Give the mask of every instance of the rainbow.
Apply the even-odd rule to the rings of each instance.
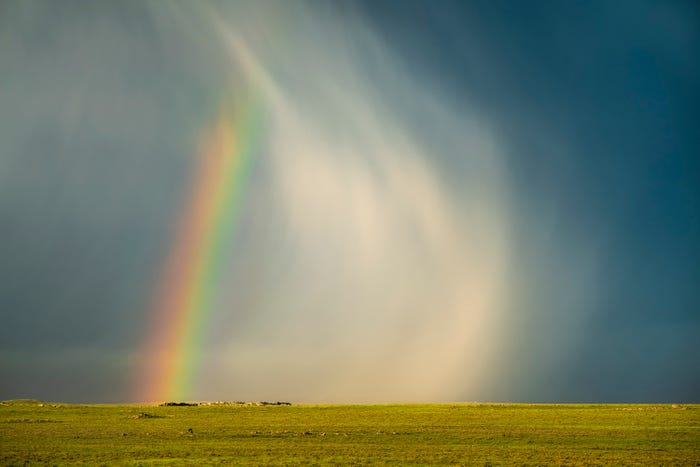
[[[214,123],[206,130],[198,156],[194,179],[164,267],[159,279],[150,313],[150,324],[143,344],[141,369],[136,384],[136,401],[145,402],[187,400],[191,395],[194,374],[198,363],[198,355],[221,281],[223,260],[234,233],[251,167],[261,126],[262,108],[259,96],[250,93],[232,104],[228,103],[222,106]]]

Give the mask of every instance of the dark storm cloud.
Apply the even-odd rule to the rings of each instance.
[[[203,381],[261,398],[282,386],[301,398],[311,380],[321,400],[427,397],[522,401],[699,401],[700,309],[700,89],[700,12],[693,2],[370,2],[340,5],[311,3],[63,2],[9,1],[0,7],[0,398],[29,396],[70,401],[125,401],[154,285],[182,206],[198,139],[230,82],[242,72],[262,81],[273,126],[267,159],[260,160],[237,243],[228,296],[237,313],[216,315]],[[454,329],[455,305],[487,310],[484,328]],[[391,392],[391,380],[413,382],[416,391]],[[359,375],[376,377],[377,385],[343,385]],[[434,368],[452,387],[424,377]],[[360,263],[363,257],[386,260]]]
[[[700,140],[697,133],[700,66],[695,58],[700,52],[700,12],[692,2],[640,2],[633,4],[602,2],[443,2],[439,4],[372,2],[366,12],[415,72],[428,74],[442,83],[447,94],[469,96],[500,130],[501,141],[506,145],[517,217],[515,277],[529,277],[512,325],[520,330],[514,337],[509,390],[496,379],[495,394],[520,400],[624,400],[697,399],[700,375],[693,362],[700,352],[695,336],[700,329],[700,195]],[[555,334],[574,315],[590,315],[567,357],[553,365],[550,358],[562,347]],[[581,257],[595,258],[594,287],[582,298],[568,292],[569,284],[578,280]]]
[[[124,351],[141,339],[140,316],[154,273],[154,260],[167,245],[167,228],[178,205],[179,189],[196,136],[192,123],[212,99],[208,86],[214,79],[200,71],[212,65],[196,49],[196,42],[171,33],[166,24],[157,24],[148,4],[137,2],[55,2],[5,2],[0,20],[0,55],[4,74],[0,86],[0,174],[1,312],[0,346],[3,371],[2,396],[40,393],[71,400],[100,400],[104,388],[112,399],[123,381]],[[73,378],[80,378],[84,383],[75,388]]]

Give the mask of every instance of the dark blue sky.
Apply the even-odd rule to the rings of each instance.
[[[549,221],[562,268],[566,269],[567,249],[576,248],[576,237],[587,237],[601,257],[587,338],[563,367],[550,375],[552,387],[544,392],[568,400],[650,400],[670,396],[695,399],[700,392],[700,376],[695,361],[700,355],[697,339],[700,322],[700,87],[700,9],[692,2],[409,2],[367,2],[365,14],[413,71],[441,82],[446,93],[456,98],[453,105],[475,105],[498,125],[498,132],[509,148],[508,169],[520,216]],[[516,254],[527,265],[536,260],[528,250],[528,232],[524,232]],[[557,295],[557,277],[544,277],[540,289]]]

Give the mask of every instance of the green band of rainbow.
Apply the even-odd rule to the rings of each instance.
[[[205,138],[202,149],[199,153],[197,174],[165,266],[156,295],[151,327],[146,337],[143,370],[137,383],[137,397],[139,401],[185,400],[191,396],[193,378],[212,309],[216,304],[217,292],[220,288],[226,252],[232,240],[247,184],[255,151],[254,144],[258,140],[262,117],[262,108],[258,96],[248,95],[234,106],[225,106]]]

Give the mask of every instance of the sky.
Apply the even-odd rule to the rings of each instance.
[[[700,402],[700,61],[700,10],[694,2],[326,1],[217,2],[9,0],[0,3],[0,397],[72,402],[149,402],[171,400],[288,400],[294,402]]]

